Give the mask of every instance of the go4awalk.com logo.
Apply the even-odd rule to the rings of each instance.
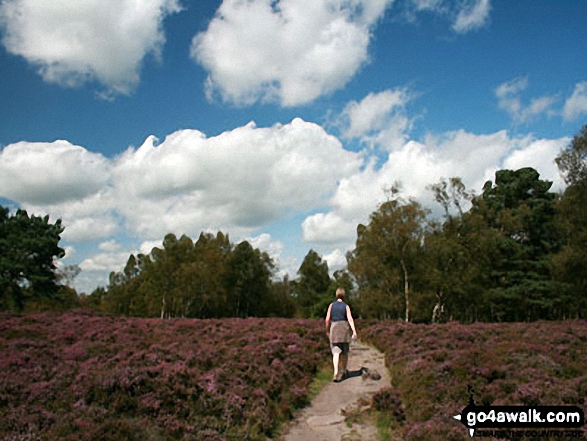
[[[527,432],[512,433],[512,429],[551,429],[549,430],[532,431],[533,436],[553,436],[554,431],[563,437],[570,438],[583,438],[582,430],[577,430],[584,426],[584,415],[583,410],[576,406],[477,406],[474,401],[473,394],[473,389],[469,387],[470,396],[468,405],[457,415],[452,418],[461,422],[469,431],[471,437],[476,435],[475,431],[479,429],[477,436],[486,434],[493,437],[494,432],[487,433],[486,429],[502,429],[504,437],[510,437],[507,435],[522,436]]]

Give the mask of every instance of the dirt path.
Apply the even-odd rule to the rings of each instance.
[[[285,429],[280,441],[368,441],[377,439],[375,428],[367,425],[354,423],[351,428],[347,426],[343,412],[359,407],[359,398],[368,398],[374,393],[390,384],[390,379],[384,363],[384,355],[375,349],[365,345],[360,344],[351,348],[349,364],[350,377],[339,383],[328,383],[313,401],[310,406],[302,410],[295,420]]]

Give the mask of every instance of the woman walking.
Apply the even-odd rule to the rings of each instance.
[[[338,288],[336,292],[336,301],[332,302],[329,306],[326,317],[326,333],[329,338],[333,359],[334,374],[333,381],[338,382],[345,378],[349,374],[347,369],[348,363],[350,341],[357,338],[357,332],[350,308],[345,302],[345,292],[343,288]],[[339,371],[339,361],[341,366]]]

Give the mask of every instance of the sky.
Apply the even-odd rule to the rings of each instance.
[[[169,233],[197,238],[201,232],[225,232],[235,244],[245,239],[272,256],[280,272],[293,278],[310,248],[318,252],[328,263],[331,271],[345,267],[345,253],[354,248],[356,229],[388,196],[387,189],[399,182],[404,198],[413,198],[438,214],[428,187],[444,178],[458,177],[477,194],[497,170],[533,167],[559,191],[565,187],[553,160],[587,121],[587,0],[56,0],[0,0],[0,205],[62,220],[65,229],[60,243],[67,255],[57,265],[79,265],[82,270],[74,282],[78,292],[90,293],[98,286],[107,286],[110,271],[121,271],[131,253],[149,253]]]

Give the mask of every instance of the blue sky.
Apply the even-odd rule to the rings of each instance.
[[[130,253],[148,252],[169,232],[196,238],[201,231],[224,231],[235,242],[245,239],[273,255],[281,271],[293,276],[311,247],[328,260],[331,270],[344,266],[344,254],[353,247],[356,229],[385,198],[385,189],[398,180],[405,194],[434,209],[427,186],[443,178],[458,176],[475,192],[500,168],[534,167],[558,189],[564,188],[553,159],[587,121],[587,29],[584,25],[587,3],[583,0],[322,0],[213,0],[118,0],[88,1],[0,0],[0,196],[3,203],[62,219],[66,228],[62,238],[68,254],[61,264],[79,264],[82,269],[75,286],[86,293],[107,282],[108,272],[121,270]]]

